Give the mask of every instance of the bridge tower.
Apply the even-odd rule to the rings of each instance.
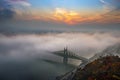
[[[64,48],[64,52],[63,63],[66,64],[68,63],[68,49],[67,48],[68,47]]]

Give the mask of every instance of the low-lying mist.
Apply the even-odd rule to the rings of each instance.
[[[89,58],[92,56],[96,53],[104,49],[109,46],[119,42],[120,40],[120,36],[117,35],[119,34],[107,33],[48,33],[44,34],[24,34],[12,35],[8,36],[6,35],[0,34],[0,80],[54,80],[56,76],[63,74],[69,71],[75,67],[71,66],[66,66],[62,64],[62,59],[61,57],[51,54],[50,52],[58,51],[59,50],[63,50],[65,46],[66,47],[73,52],[80,56],[87,57],[85,58]],[[70,60],[69,62],[70,64],[79,65],[79,62],[81,61]],[[53,62],[45,61],[48,60],[55,61],[55,63]],[[57,64],[57,62],[61,63],[61,64]]]

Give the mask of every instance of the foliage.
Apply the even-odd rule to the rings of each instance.
[[[105,56],[107,57],[102,57],[88,64],[82,69],[78,69],[74,77],[73,76],[73,80],[120,80],[120,58],[117,56]]]

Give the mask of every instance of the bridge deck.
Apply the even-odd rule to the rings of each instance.
[[[64,49],[63,51],[59,51],[53,52],[53,54],[63,57],[67,56],[67,58],[75,59],[84,61],[88,61],[89,60],[85,58],[77,55],[74,53],[70,51],[67,51],[67,54],[64,53]]]

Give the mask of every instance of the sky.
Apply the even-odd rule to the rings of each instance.
[[[120,4],[120,0],[36,0],[38,1],[32,0],[0,0],[0,24],[1,24],[0,28],[0,32],[29,32],[34,31],[32,32],[41,31],[87,31],[92,30],[96,31],[101,30],[115,30],[119,31],[120,29]]]
[[[71,51],[78,55],[86,58],[90,58],[94,55],[100,52],[109,46],[119,43],[120,43],[120,0],[0,0],[0,65],[1,63],[0,70],[0,75],[1,73],[0,79],[9,80],[46,80],[51,79],[49,80],[54,80],[55,77],[70,71],[70,67],[66,67],[62,65],[61,66],[57,64],[57,65],[46,62],[45,61],[46,59],[52,61],[58,62],[62,62],[62,58],[58,56],[56,56],[50,53],[51,52],[62,50],[66,47]],[[79,65],[80,61],[73,60],[69,59],[69,64]]]

